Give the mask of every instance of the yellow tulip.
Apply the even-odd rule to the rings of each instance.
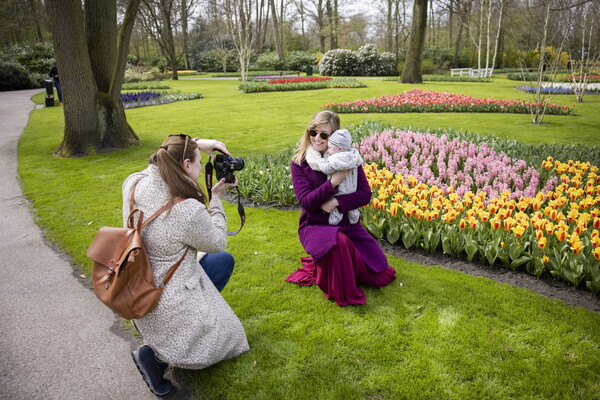
[[[538,246],[540,249],[544,249],[546,246],[546,241],[547,241],[546,237],[542,236],[542,237],[538,239]]]

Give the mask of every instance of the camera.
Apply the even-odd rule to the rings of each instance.
[[[216,174],[217,180],[224,178],[227,183],[234,183],[235,181],[234,171],[241,171],[244,167],[244,160],[240,157],[234,157],[224,154],[217,154],[215,158],[214,167]]]

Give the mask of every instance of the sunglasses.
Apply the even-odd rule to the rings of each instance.
[[[186,149],[187,151],[188,142],[191,138],[189,135],[185,134],[172,134],[168,136],[171,137],[173,137],[177,136],[183,139],[185,138],[185,142],[183,151],[182,155],[182,159],[181,162],[183,166],[183,164],[185,159]]]
[[[316,137],[318,133],[322,140],[328,140],[331,134],[324,132],[317,133],[317,131],[313,129],[309,130],[310,137]]]

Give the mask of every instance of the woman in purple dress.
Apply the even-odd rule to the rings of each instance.
[[[386,257],[376,241],[359,222],[351,224],[348,217],[348,211],[367,205],[371,198],[371,191],[362,166],[358,167],[357,190],[352,193],[335,196],[338,190],[337,186],[346,178],[350,171],[338,171],[332,174],[330,181],[318,167],[318,162],[326,156],[329,136],[336,130],[340,129],[340,121],[338,115],[330,111],[321,111],[312,119],[299,143],[298,148],[292,158],[291,169],[294,191],[302,210],[299,222],[299,240],[310,257],[301,258],[303,266],[285,280],[303,285],[311,285],[316,283],[328,299],[334,299],[339,306],[365,304],[366,297],[364,293],[357,285],[361,284],[373,287],[382,287],[395,280],[395,270],[388,266]],[[336,207],[344,216],[338,225],[329,225],[329,215]]]

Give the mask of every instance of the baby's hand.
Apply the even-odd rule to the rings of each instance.
[[[331,183],[333,187],[337,187],[340,183],[348,177],[351,172],[350,168],[347,170],[343,170],[337,171],[333,173],[331,179]]]
[[[338,199],[334,197],[332,198],[326,202],[321,206],[321,210],[327,213],[331,213],[339,204]]]

